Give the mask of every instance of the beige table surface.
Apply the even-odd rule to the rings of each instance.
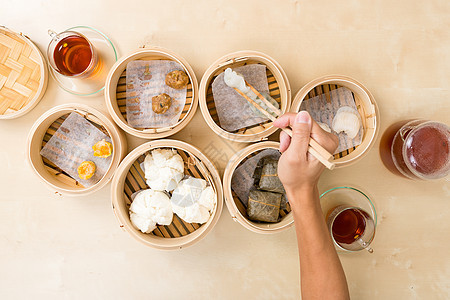
[[[144,44],[158,45],[176,51],[190,62],[199,80],[208,66],[222,55],[239,50],[259,50],[275,58],[283,67],[289,78],[293,95],[307,82],[322,75],[335,73],[351,76],[362,82],[372,92],[381,109],[381,133],[393,122],[408,118],[421,117],[449,123],[450,105],[450,1],[436,1],[321,1],[132,1],[53,1],[19,1],[1,0],[0,23],[28,35],[44,52],[49,41],[46,29],[61,31],[74,25],[91,25],[110,35],[121,56]],[[84,198],[58,197],[33,174],[25,156],[26,137],[31,126],[42,113],[58,104],[73,102],[85,103],[106,111],[103,95],[89,98],[76,97],[65,92],[50,79],[46,94],[34,111],[19,119],[0,122],[0,183],[0,298],[5,299],[255,299],[299,299],[299,266],[294,229],[275,235],[261,235],[251,232],[233,221],[225,207],[217,225],[207,237],[193,247],[173,252],[158,251],[141,245],[120,229],[111,209],[109,184],[103,190]],[[450,198],[449,181],[413,182],[393,175],[384,168],[378,154],[379,137],[372,150],[356,165],[323,174],[320,183],[320,191],[339,185],[358,186],[372,196],[379,214],[379,224],[373,246],[374,252],[340,255],[348,280],[353,299],[450,299],[450,293]],[[208,153],[222,175],[227,160],[242,144],[228,146],[211,131],[198,110],[191,123],[172,138],[189,142]],[[146,141],[128,136],[129,150]],[[209,151],[213,146],[224,152]]]

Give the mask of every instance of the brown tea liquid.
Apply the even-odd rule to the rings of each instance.
[[[346,209],[337,215],[333,222],[332,229],[332,233],[334,238],[336,242],[346,244],[350,244],[356,241],[363,234],[366,227],[366,223],[365,218],[369,216],[365,212],[355,209]]]
[[[449,140],[450,134],[447,129],[437,123],[432,124],[430,123],[416,130],[408,136],[406,141],[402,140],[401,134],[396,135],[393,142],[392,153],[393,160],[395,160],[400,171],[407,177],[415,179],[423,177],[428,178],[438,178],[440,173],[443,173],[444,177],[449,167],[450,153],[450,147]],[[403,135],[407,136],[410,130],[406,130]],[[402,152],[405,147],[405,153]]]
[[[61,73],[68,76],[72,76],[77,75],[83,72],[88,68],[92,58],[92,53],[90,45],[88,41],[82,37],[74,35],[63,38],[55,47],[54,54],[54,61],[56,65]]]
[[[448,162],[449,158],[449,150],[450,150],[448,138],[442,131],[437,128],[429,127],[423,127],[412,135],[406,149],[406,155],[412,167],[419,173],[427,175],[435,173],[444,168]]]

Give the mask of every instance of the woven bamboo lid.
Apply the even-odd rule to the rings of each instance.
[[[261,52],[245,50],[228,54],[220,58],[211,65],[205,72],[200,83],[199,92],[199,101],[202,114],[207,124],[214,132],[220,136],[233,141],[242,142],[254,142],[264,140],[278,129],[273,127],[271,121],[267,121],[259,124],[246,127],[233,132],[226,131],[220,125],[212,91],[212,83],[216,77],[227,68],[234,68],[246,65],[255,64],[265,65],[270,96],[279,103],[282,114],[290,110],[291,98],[291,91],[288,79],[280,64],[271,57]]]
[[[195,114],[198,104],[198,83],[193,69],[185,59],[170,50],[158,47],[146,47],[145,47],[122,57],[114,64],[110,71],[106,80],[105,93],[106,106],[114,121],[126,132],[136,137],[148,139],[157,139],[167,137],[176,133],[181,130],[188,124]],[[128,124],[126,114],[126,72],[127,64],[134,60],[172,60],[182,65],[190,81],[187,87],[187,92],[185,105],[177,122],[169,127],[157,128],[145,128],[140,129],[134,128]]]
[[[313,80],[300,89],[293,101],[291,108],[291,112],[298,112],[303,101],[315,96],[340,87],[345,87],[352,91],[357,109],[361,117],[362,124],[364,131],[361,144],[353,148],[334,155],[334,162],[337,168],[347,166],[361,159],[372,147],[376,139],[379,130],[380,122],[380,113],[376,102],[373,96],[367,88],[359,82],[350,77],[342,75],[327,75]]]
[[[162,139],[145,143],[130,152],[122,161],[112,181],[111,191],[113,211],[117,218],[121,227],[135,239],[145,245],[153,248],[165,250],[172,250],[181,249],[193,245],[206,236],[216,224],[221,214],[223,206],[223,194],[221,181],[217,170],[209,160],[200,150],[189,144],[178,140]],[[143,233],[132,225],[129,214],[129,208],[131,204],[131,195],[137,191],[149,188],[145,181],[145,175],[140,166],[145,159],[145,155],[156,148],[175,149],[185,162],[185,175],[204,179],[211,185],[215,192],[217,202],[209,220],[205,224],[189,223],[185,222],[174,213],[172,224],[167,226],[159,225],[152,233]]]
[[[0,119],[10,119],[19,117],[27,113],[36,106],[43,95],[47,86],[48,76],[48,72],[45,60],[42,54],[36,46],[32,43],[30,39],[21,33],[14,32],[4,27],[0,27]]]
[[[56,192],[64,195],[79,196],[90,194],[98,190],[107,184],[112,178],[121,160],[125,156],[127,149],[127,142],[124,134],[120,131],[112,120],[105,114],[89,106],[75,103],[71,103],[54,107],[46,112],[35,122],[30,131],[27,144],[27,157],[30,164],[37,176],[47,184],[50,188]],[[71,177],[60,169],[50,161],[41,156],[40,151],[62,124],[67,116],[74,111],[81,115],[87,120],[111,138],[113,149],[111,162],[108,169],[101,179],[94,185],[87,188],[80,185],[77,180]]]
[[[265,141],[263,142],[255,143],[241,150],[234,155],[233,156],[228,163],[225,169],[223,177],[223,185],[225,201],[228,209],[234,221],[238,222],[243,226],[251,231],[264,234],[277,233],[287,229],[294,225],[294,221],[292,213],[289,206],[286,210],[281,211],[282,219],[276,223],[265,223],[255,222],[248,219],[246,211],[246,208],[243,203],[233,191],[231,185],[233,174],[237,168],[249,158],[256,155],[261,151],[267,149],[279,149],[279,142]]]

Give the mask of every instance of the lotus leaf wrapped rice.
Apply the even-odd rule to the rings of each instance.
[[[262,161],[262,166],[260,178],[259,183],[259,189],[272,192],[280,193],[284,194],[285,192],[284,188],[278,176],[278,170],[277,172],[278,164],[278,160],[270,158],[263,158]]]
[[[281,200],[282,194],[263,191],[258,190],[250,191],[248,204],[247,209],[247,214],[250,219],[255,221],[270,222],[277,222],[278,220]]]
[[[280,204],[280,210],[284,210],[288,208],[287,204],[288,202],[288,200],[286,194],[282,194],[282,196]]]

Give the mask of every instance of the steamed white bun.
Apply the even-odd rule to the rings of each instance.
[[[173,212],[169,197],[164,193],[159,191],[155,191],[151,189],[143,190],[137,193],[129,209],[130,219],[133,225],[144,233],[150,233],[156,228],[156,224],[163,225],[170,225],[173,217]]]
[[[184,163],[182,158],[175,150],[169,149],[156,149],[150,152],[152,153],[147,155],[144,161],[143,166],[144,171],[147,184],[149,185],[151,189],[159,191],[171,191],[176,188],[177,185],[184,175]]]
[[[209,219],[216,202],[216,195],[211,186],[207,186],[206,180],[190,177],[180,182],[177,188],[173,191],[171,200],[173,212],[186,222],[191,223],[206,223]]]

